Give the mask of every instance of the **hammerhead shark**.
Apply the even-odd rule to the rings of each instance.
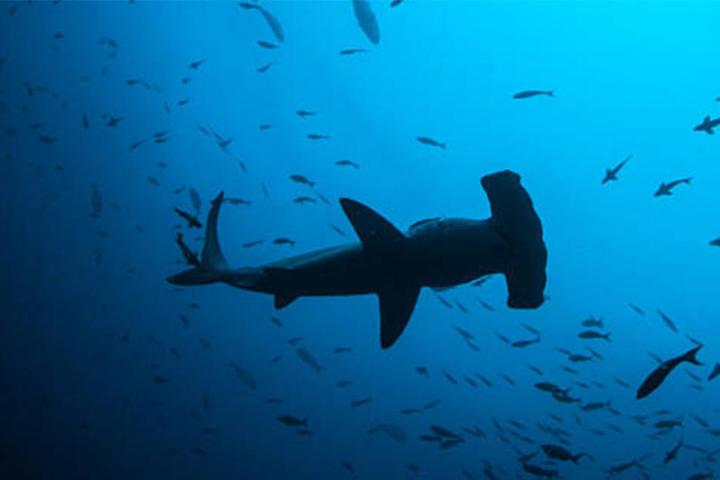
[[[507,306],[514,309],[532,309],[540,307],[545,299],[547,251],[543,239],[542,225],[530,197],[521,184],[519,174],[506,170],[483,177],[480,182],[489,199],[492,216],[484,220],[456,218],[435,218],[419,221],[403,233],[377,212],[355,200],[340,198],[340,205],[355,231],[360,241],[328,248],[284,259],[258,267],[230,268],[220,248],[217,230],[218,217],[223,200],[222,191],[213,201],[207,218],[204,245],[200,258],[189,250],[178,236],[178,242],[191,268],[171,276],[166,280],[171,284],[189,286],[223,283],[240,289],[274,295],[274,306],[280,310],[302,296],[340,296],[374,294],[379,298],[381,347],[385,350],[395,343],[407,326],[422,287],[445,288],[467,283],[489,274],[505,275],[508,292]]]

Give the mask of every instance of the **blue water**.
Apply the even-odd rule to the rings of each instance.
[[[350,0],[262,2],[283,26],[285,42],[278,41],[258,11],[243,9],[234,2],[5,2],[0,5],[0,172],[2,330],[0,340],[0,479],[241,478],[245,479],[392,478],[492,478],[532,478],[517,456],[537,452],[528,462],[572,479],[606,479],[608,468],[640,459],[616,478],[682,478],[718,471],[713,453],[718,446],[718,384],[706,380],[718,357],[717,299],[720,250],[707,244],[718,236],[719,137],[692,130],[705,116],[720,117],[717,47],[720,6],[711,2],[405,2],[372,1],[381,39],[375,46],[358,26]],[[519,172],[543,222],[549,258],[546,303],[535,311],[508,310],[505,280],[497,274],[481,287],[462,286],[439,294],[424,288],[406,332],[391,349],[381,350],[376,297],[303,298],[276,312],[271,297],[217,285],[178,289],[164,279],[185,267],[173,237],[180,228],[194,250],[202,248],[202,233],[187,230],[173,207],[195,212],[188,188],[197,189],[202,222],[217,192],[251,201],[251,205],[224,205],[219,225],[222,246],[232,266],[252,266],[355,239],[336,200],[345,196],[367,203],[403,230],[419,219],[442,216],[488,218],[489,206],[478,179],[503,168]],[[666,360],[692,348],[689,336],[706,344],[698,355],[704,366],[680,365],[650,398],[635,400],[635,389],[657,365],[650,352]],[[465,441],[446,449],[420,439],[434,425],[451,429]],[[563,443],[571,452],[591,454],[576,464],[550,460],[538,446]],[[601,316],[612,341],[579,339],[582,320]],[[563,404],[533,385],[546,381],[568,388],[579,403]],[[671,197],[653,197],[659,183],[692,176],[692,185],[679,185]],[[589,356],[588,345],[605,359],[573,364],[558,348]],[[616,182],[600,185],[605,171],[632,154]],[[516,349],[503,342],[536,338],[522,324],[541,330],[540,343]],[[309,435],[277,420],[283,414],[307,420]],[[296,348],[303,347],[323,366],[317,373],[297,357]],[[380,424],[392,425],[406,440],[367,431]],[[516,92],[553,89],[554,97],[511,98]],[[682,419],[681,426],[664,431],[653,426],[662,419]],[[455,327],[471,331],[479,351],[469,348]],[[317,182],[313,190],[288,178],[295,173]],[[437,400],[439,405],[411,416],[400,413]],[[448,144],[445,150],[417,142],[420,135]],[[683,440],[677,458],[664,465],[665,454]],[[660,319],[659,308],[677,323],[677,334]],[[582,411],[581,404],[610,401],[597,411]],[[311,196],[317,203],[294,204],[297,196]],[[272,244],[280,236],[294,240],[294,246]],[[474,425],[484,432],[479,438],[463,430]],[[273,50],[258,46],[258,39],[278,45]],[[351,402],[369,397],[372,402],[353,408]],[[360,168],[336,166],[344,158]],[[349,47],[368,51],[340,56]],[[565,431],[558,438],[544,425]],[[307,133],[331,137],[312,141]],[[300,118],[301,108],[317,115]],[[265,240],[251,249],[241,244]]]

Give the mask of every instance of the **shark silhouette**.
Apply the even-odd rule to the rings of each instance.
[[[505,275],[508,291],[508,307],[516,309],[533,309],[543,305],[547,257],[541,222],[533,207],[530,197],[521,184],[519,175],[508,170],[482,177],[481,183],[489,199],[492,216],[485,220],[453,218],[427,219],[416,223],[404,234],[378,213],[354,200],[343,198],[339,203],[361,241],[320,250],[285,259],[262,266],[233,269],[228,266],[218,241],[217,222],[223,199],[223,192],[213,201],[207,220],[204,247],[200,258],[189,252],[179,238],[179,242],[192,268],[167,278],[171,284],[189,286],[222,282],[236,288],[273,295],[276,309],[283,308],[302,296],[335,296],[375,294],[379,297],[382,348],[388,348],[396,342],[408,323],[422,287],[443,288],[467,283],[485,275],[498,273]]]

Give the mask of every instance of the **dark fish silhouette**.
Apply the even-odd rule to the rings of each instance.
[[[666,454],[664,458],[663,463],[665,465],[676,458],[680,450],[683,446],[683,441],[681,440],[678,444],[669,451]]]
[[[576,335],[582,339],[602,339],[610,343],[610,333],[603,334],[599,332],[591,330],[586,330]]]
[[[339,51],[339,54],[347,56],[348,55],[353,55],[359,53],[367,52],[367,50],[363,48],[350,48],[348,49],[344,49]]]
[[[253,241],[247,242],[242,244],[241,246],[244,248],[251,248],[261,244],[264,243],[264,240],[255,240]]]
[[[367,397],[355,400],[351,402],[351,408],[355,408],[368,404],[372,402],[372,398],[373,397],[369,396]]]
[[[303,110],[301,109],[302,110],[297,110],[296,113],[298,116],[304,119],[308,117],[317,115],[317,113],[315,112]]]
[[[317,372],[322,372],[323,368],[311,354],[305,348],[301,347],[296,349],[296,353],[301,360],[312,369]]]
[[[696,365],[702,365],[696,358],[696,354],[702,347],[698,346],[679,356],[668,360],[664,362],[653,371],[643,382],[637,391],[636,398],[639,399],[646,397],[656,390],[664,381],[669,374],[681,363],[686,362]]]
[[[327,135],[319,134],[315,133],[311,133],[306,135],[307,138],[311,140],[321,140],[330,139],[331,137]]]
[[[257,44],[257,45],[265,49],[275,49],[279,46],[275,44],[267,41],[259,40],[258,39]]]
[[[538,96],[545,96],[554,97],[554,94],[552,90],[529,90],[525,91],[522,91],[515,94],[513,96],[514,99],[524,99],[533,97]]]
[[[197,217],[190,214],[189,213],[178,208],[173,209],[181,218],[185,219],[188,223],[188,228],[201,228],[202,226],[201,222],[197,218]]]
[[[672,195],[672,190],[677,186],[681,184],[685,184],[690,185],[691,183],[692,177],[688,177],[683,179],[675,180],[668,183],[661,183],[654,195],[656,197],[664,196],[668,196]]]
[[[199,60],[198,60],[191,62],[188,66],[188,68],[195,70],[199,69],[199,67],[205,63],[205,60],[203,59]]]
[[[255,10],[259,12],[263,17],[268,25],[271,29],[278,40],[278,41],[283,42],[285,38],[283,29],[278,19],[267,10],[263,7],[259,5],[254,3],[244,2],[240,2],[239,5],[242,8],[249,10]]]
[[[508,289],[508,307],[516,309],[532,309],[540,307],[544,302],[547,254],[542,235],[542,225],[533,207],[530,197],[521,184],[519,175],[508,170],[483,177],[481,183],[490,200],[492,220],[440,219],[421,223],[403,234],[387,220],[368,207],[350,199],[341,199],[341,205],[361,242],[339,246],[273,263],[262,267],[233,269],[229,267],[220,249],[217,231],[217,221],[223,199],[222,192],[214,201],[206,223],[205,243],[200,268],[192,268],[167,278],[171,284],[190,286],[222,282],[238,288],[275,295],[275,308],[283,308],[301,296],[357,295],[373,293],[379,296],[381,324],[381,346],[388,349],[399,338],[409,321],[421,287],[447,287],[468,282],[487,274],[504,273]]]
[[[309,186],[310,188],[314,187],[316,183],[315,182],[310,180],[306,177],[302,175],[298,174],[293,174],[288,177],[290,180],[296,183]]]
[[[706,116],[701,123],[694,127],[694,131],[702,132],[703,131],[710,135],[714,134],[714,128],[720,126],[720,118],[712,119],[708,116]]]
[[[289,415],[282,415],[276,418],[283,424],[287,426],[296,427],[307,427],[308,423],[307,419],[302,419]]]
[[[446,150],[446,145],[445,143],[441,143],[434,139],[429,137],[424,137],[420,136],[422,137],[417,137],[417,141],[422,144],[440,148],[444,150],[445,148]]]
[[[404,1],[402,0],[392,0],[390,4],[390,7],[396,7],[402,3]]]
[[[366,0],[353,0],[353,7],[357,22],[361,29],[369,40],[374,44],[378,44],[380,40],[380,35],[379,28],[376,17],[372,10],[370,3]]]
[[[709,245],[713,246],[717,246],[720,247],[720,238],[718,238],[709,242]]]
[[[255,70],[259,73],[264,73],[268,71],[273,65],[272,61],[271,63],[266,64],[259,67]]]
[[[616,166],[612,168],[607,169],[604,179],[602,180],[602,184],[605,184],[611,181],[618,181],[617,175],[622,168],[627,164],[632,157],[632,155],[628,155],[625,159]]]
[[[661,318],[668,328],[674,332],[674,333],[678,333],[679,331],[677,327],[670,317],[662,311],[661,310],[657,310],[658,313]]]
[[[540,447],[546,455],[550,458],[555,460],[564,461],[571,461],[576,464],[582,457],[587,457],[587,454],[581,453],[577,454],[573,454],[568,450],[560,445],[552,444],[544,444]]]
[[[628,306],[634,311],[638,314],[642,316],[645,316],[645,311],[641,308],[634,304],[630,303],[628,303]]]
[[[359,169],[359,165],[356,163],[352,161],[348,160],[340,160],[335,163],[338,166],[353,167],[351,168]]]

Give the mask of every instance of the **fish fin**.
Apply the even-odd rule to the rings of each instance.
[[[704,365],[696,359],[696,355],[698,352],[702,347],[703,346],[698,346],[684,354],[682,360],[690,363],[699,366]]]
[[[393,246],[405,241],[406,237],[393,225],[389,221],[373,210],[366,206],[356,201],[345,198],[340,199],[341,206],[366,250],[376,253],[387,252]]]
[[[222,190],[212,202],[212,206],[208,216],[206,224],[205,241],[201,258],[201,267],[207,270],[218,271],[228,271],[229,269],[227,262],[223,254],[219,243],[217,225],[219,213],[224,197]]]
[[[300,295],[284,292],[277,292],[274,297],[274,307],[279,310],[282,309],[296,300]]]
[[[381,321],[381,348],[386,349],[392,346],[403,332],[407,325],[414,309],[419,294],[420,288],[416,285],[405,282],[395,282],[386,285],[378,292]]]
[[[507,170],[483,177],[481,183],[489,199],[492,213],[492,223],[496,230],[512,247],[513,253],[504,270],[508,289],[508,299],[507,303],[510,308],[521,309],[537,308],[546,301],[543,293],[546,282],[547,251],[543,239],[543,231],[541,222],[533,206],[531,198],[520,182],[520,175]]]
[[[218,238],[217,227],[217,223],[220,209],[223,199],[223,192],[221,192],[212,203],[212,207],[208,215],[206,226],[205,241],[200,261],[192,260],[194,267],[167,278],[167,281],[172,284],[189,286],[190,285],[198,285],[209,284],[222,281],[226,274],[230,273],[230,269],[220,247]],[[178,237],[178,243],[189,262],[188,252],[189,251],[182,241],[182,237]]]

